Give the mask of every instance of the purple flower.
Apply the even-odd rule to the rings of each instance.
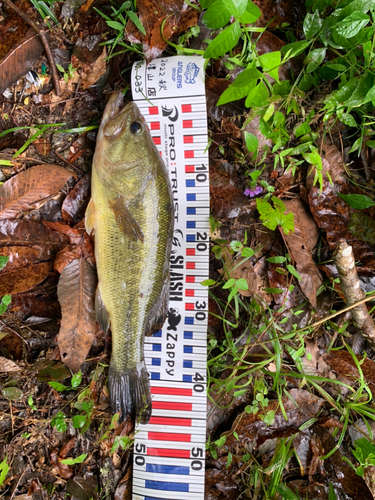
[[[252,198],[262,193],[263,192],[263,188],[259,186],[256,186],[255,189],[252,189],[248,188],[244,191],[244,195],[249,197]]]

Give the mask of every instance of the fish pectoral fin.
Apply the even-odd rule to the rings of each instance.
[[[85,213],[85,228],[87,233],[89,234],[93,231],[95,224],[95,206],[92,198],[91,197]]]
[[[127,206],[124,201],[121,197],[118,197],[114,200],[110,200],[109,205],[114,214],[118,226],[123,233],[134,241],[141,241],[143,244],[144,238],[143,233],[139,225],[130,212]]]
[[[106,333],[108,332],[110,325],[110,318],[109,313],[105,305],[101,296],[99,286],[97,286],[95,296],[95,308],[97,320],[102,330]]]
[[[151,336],[162,328],[168,313],[169,296],[170,286],[170,276],[169,269],[167,275],[164,281],[163,288],[159,299],[151,311],[145,328],[145,332],[146,336]]]

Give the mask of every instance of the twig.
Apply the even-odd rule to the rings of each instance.
[[[335,252],[333,259],[337,269],[340,281],[340,286],[345,296],[347,305],[352,305],[356,303],[365,296],[361,288],[355,264],[355,260],[352,247],[351,248],[343,238],[339,243]],[[375,346],[375,326],[371,316],[370,316],[366,307],[363,303],[362,305],[353,308],[352,313],[353,320],[362,334],[369,342],[374,349]]]
[[[48,58],[52,73],[55,89],[57,96],[60,96],[60,91],[59,78],[57,70],[55,63],[48,40],[46,36],[46,30],[42,29],[10,0],[3,0],[5,4],[7,4],[9,8],[13,9],[20,17],[36,31],[40,36],[46,52]]]
[[[60,155],[55,151],[54,152],[54,153],[60,160],[64,162],[69,166],[74,169],[79,173],[82,175],[84,175],[84,174],[81,169],[80,169],[68,161]]]

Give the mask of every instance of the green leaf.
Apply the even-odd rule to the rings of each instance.
[[[6,387],[1,390],[1,395],[2,393],[3,397],[9,401],[15,401],[21,399],[23,395],[22,391],[18,388],[14,387]]]
[[[116,21],[107,21],[107,25],[112,28],[118,31],[124,31],[125,27],[124,25]]]
[[[295,57],[302,53],[312,42],[313,41],[306,41],[301,41],[295,42],[288,44],[287,44],[281,48],[281,54],[288,59]]]
[[[248,4],[248,0],[225,0],[226,5],[230,13],[237,19],[247,10]],[[215,4],[216,5],[217,1]]]
[[[317,10],[312,14],[308,13],[305,17],[303,24],[303,30],[306,38],[309,39],[311,38],[318,33],[322,26],[323,22],[323,21],[319,16],[319,10]]]
[[[230,279],[224,284],[222,288],[225,289],[231,288],[234,284],[235,283],[235,279],[232,278]]]
[[[7,263],[9,259],[9,257],[7,256],[0,256],[0,270],[2,270],[5,266]]]
[[[243,245],[240,241],[234,240],[232,241],[231,241],[229,245],[231,249],[235,252],[237,252],[241,250],[243,246]]]
[[[243,395],[247,393],[247,389],[241,389],[243,390],[239,390],[235,392],[234,392],[233,396],[236,397],[242,396]]]
[[[263,119],[266,123],[271,118],[274,113],[275,109],[275,107],[274,103],[271,103],[267,109],[263,116]]]
[[[55,429],[59,432],[64,432],[67,430],[67,426],[65,420],[66,416],[60,411],[52,418],[51,422],[51,426],[57,428]]]
[[[244,97],[249,94],[250,90],[256,86],[257,80],[261,77],[261,73],[255,68],[245,70],[239,74],[235,80],[223,93],[218,101],[217,105],[225,104],[229,102],[238,100]]]
[[[76,388],[80,385],[82,378],[82,374],[80,370],[78,373],[73,375],[71,382],[71,384],[72,388]]]
[[[366,141],[365,145],[366,143],[366,147],[367,146],[371,148],[375,148],[375,140],[369,140],[371,141]]]
[[[73,426],[75,429],[79,429],[83,427],[86,421],[86,415],[75,415],[72,420],[73,424]]]
[[[249,258],[253,256],[255,252],[254,251],[252,248],[246,247],[242,250],[241,255],[241,256],[245,258]]]
[[[343,20],[341,20],[338,24],[334,26],[335,31],[340,35],[346,38],[350,38],[358,34],[361,29],[369,23],[370,17],[362,12],[353,12],[352,14]]]
[[[9,467],[7,463],[7,455],[4,460],[0,463],[0,487],[2,486],[4,482],[9,471]]]
[[[371,245],[375,245],[375,221],[361,212],[356,213],[352,214],[348,226],[349,231],[357,238],[370,244]]]
[[[286,266],[289,272],[300,281],[301,281],[301,277],[294,267],[293,266],[288,264],[287,266]]]
[[[235,22],[225,29],[211,42],[207,48],[204,53],[204,58],[217,58],[223,55],[228,52],[237,45],[241,34],[239,22]]]
[[[283,484],[278,484],[280,485],[276,486],[276,491],[281,494],[281,498],[285,499],[286,500],[300,500],[287,486]]]
[[[248,285],[247,281],[243,278],[239,278],[241,279],[236,280],[236,287],[240,290],[244,290],[244,291],[248,290]]]
[[[293,213],[286,214],[286,208],[283,202],[277,197],[273,196],[272,200],[274,204],[274,209],[268,202],[263,199],[259,198],[257,200],[257,208],[260,214],[260,218],[265,226],[274,231],[278,225],[283,228],[285,234],[289,234],[289,230],[294,232],[294,218]]]
[[[260,62],[263,69],[273,78],[279,83],[278,69],[281,63],[281,51],[274,51],[276,52],[271,52],[263,54],[259,57]]]
[[[311,129],[308,123],[306,122],[304,122],[296,129],[295,134],[295,135],[297,138],[302,136],[311,132]]]
[[[306,72],[309,73],[313,72],[324,60],[326,53],[326,48],[318,48],[320,49],[315,49],[311,51],[310,51],[305,60],[305,64],[307,64]]]
[[[228,10],[226,0],[218,0],[211,5],[205,13],[202,20],[207,27],[211,29],[218,29],[223,27],[229,22],[231,15],[230,11]],[[223,55],[226,51],[222,52]]]
[[[283,290],[279,288],[264,288],[266,289],[262,289],[266,292],[272,294],[279,294],[283,293]]]
[[[71,465],[82,463],[86,458],[88,454],[86,453],[87,454],[82,454],[76,458],[74,459],[65,459],[60,461],[60,463]]]
[[[11,303],[12,298],[11,295],[5,295],[2,299],[2,303],[7,306]]]
[[[141,21],[137,15],[136,14],[136,13],[131,10],[127,11],[127,14],[130,19],[141,33],[146,36],[146,32],[144,27]]]
[[[261,12],[258,6],[254,4],[251,0],[249,0],[247,4],[246,10],[244,12],[238,20],[243,24],[251,24],[261,17]]]
[[[248,107],[261,107],[266,103],[269,96],[268,90],[265,84],[264,84],[262,80],[256,87],[251,90],[245,102],[245,106]]]
[[[48,382],[49,387],[50,386],[57,391],[60,392],[70,389],[68,387],[58,382],[50,381],[52,382]]]
[[[215,285],[216,281],[212,279],[208,279],[201,282],[202,287],[203,286],[210,286]]]
[[[267,258],[266,260],[271,263],[278,264],[284,263],[286,260],[286,258],[282,256],[275,256],[273,257]]]
[[[244,131],[244,133],[245,143],[247,148],[250,153],[256,152],[258,148],[259,142],[258,138],[254,135],[251,133]]]
[[[344,194],[338,193],[339,196],[350,206],[356,209],[366,209],[375,206],[375,204],[372,199],[365,195],[353,194],[346,195]]]

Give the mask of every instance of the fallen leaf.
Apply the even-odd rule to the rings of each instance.
[[[14,176],[10,179],[0,186],[0,220],[11,219],[15,218],[22,210],[31,210],[39,207],[49,198],[59,192],[68,180],[73,174],[67,170],[57,165],[50,165],[46,166],[42,165],[33,167]]]
[[[0,354],[5,355],[3,356],[9,357],[9,355],[14,359],[18,361],[22,359],[23,355],[23,345],[22,341],[20,337],[14,333],[2,334],[4,333],[0,332]]]
[[[96,273],[94,269],[83,257],[70,263],[63,271],[60,278],[58,286],[58,296],[62,312],[62,318],[60,330],[57,339],[62,361],[70,368],[74,371],[78,371],[81,365],[85,360],[95,336],[96,319],[94,307],[94,298],[97,281]]]
[[[2,396],[9,401],[16,401],[22,398],[23,394],[21,390],[19,388],[13,387],[6,387],[8,388],[3,388],[1,391]]]
[[[299,427],[305,422],[311,418],[315,417],[325,403],[324,399],[318,397],[305,390],[299,389],[292,389],[289,391],[290,397],[283,396],[282,401],[287,417],[287,421],[285,419],[278,400],[271,400],[268,405],[263,410],[264,412],[275,411],[274,421],[268,425],[261,420],[259,413],[255,414],[244,412],[237,416],[232,426],[232,430],[224,433],[226,440],[222,450],[230,451],[237,454],[239,448],[243,448],[247,449],[247,453],[251,450],[256,448],[267,439],[271,439],[277,437],[286,437],[298,432]],[[232,432],[236,431],[238,438]]]
[[[53,381],[61,381],[71,376],[71,375],[68,369],[63,363],[49,360],[45,359],[40,359],[35,362],[31,369],[36,372],[37,372],[36,377],[39,381],[46,381],[44,382]]]
[[[242,486],[234,481],[235,477],[228,473],[225,469],[221,470],[212,468],[206,470],[205,477],[205,500],[237,500],[242,498],[241,494]]]
[[[38,222],[21,220],[6,220],[4,221],[0,221],[0,246],[40,246],[51,245],[59,247],[67,240],[62,235]]]
[[[52,262],[41,262],[43,263],[31,264],[17,271],[5,272],[0,275],[0,296],[10,294],[10,295],[27,291],[33,288],[42,282],[52,270],[53,265]]]
[[[30,70],[31,70],[43,52],[44,48],[39,35],[32,30],[30,30],[19,44],[10,50],[6,56],[0,61],[0,94],[2,94],[6,88],[15,83]],[[48,39],[49,37],[49,32],[45,32]]]
[[[294,215],[294,232],[290,232],[287,236],[284,231],[280,231],[286,245],[289,253],[296,264],[297,271],[301,277],[300,286],[304,295],[308,298],[315,309],[317,306],[317,292],[322,282],[321,276],[319,270],[312,257],[311,253],[319,238],[319,230],[314,220],[307,210],[302,201],[298,199],[284,201],[288,213],[292,212]]]
[[[75,186],[69,193],[66,197],[62,205],[61,211],[64,221],[73,225],[79,222],[84,216],[87,205],[89,200],[90,192],[90,177],[87,173]]]
[[[51,470],[55,470],[57,474],[59,474],[63,479],[67,479],[71,478],[74,474],[72,468],[70,467],[66,464],[61,463],[61,459],[58,455],[57,451],[56,449],[51,452],[50,458],[51,462],[54,467],[55,468]]]
[[[72,245],[81,243],[83,239],[85,231],[74,228],[72,228],[68,225],[60,222],[55,222],[43,221],[43,224],[47,227],[59,232],[59,233],[68,237],[70,242]]]
[[[273,0],[254,0],[254,2],[259,8],[262,14],[260,18],[256,22],[256,26],[274,28],[280,26],[284,23],[288,23],[295,26],[300,24],[300,20],[304,18],[306,10],[303,2],[292,2],[289,0],[279,0],[276,2]]]
[[[0,372],[13,372],[20,371],[21,369],[16,363],[2,356],[0,356]]]
[[[21,295],[13,296],[11,303],[8,307],[8,310],[12,312],[22,312],[26,316],[30,316],[32,315],[41,318],[50,318],[52,319],[61,317],[61,311],[60,304],[56,301],[52,300],[48,297],[35,297],[31,295],[25,295]],[[0,350],[1,348],[1,340],[0,342]]]
[[[30,264],[34,264],[43,261],[49,260],[53,258],[55,251],[50,247],[35,247],[35,248],[19,246],[12,246],[0,248],[0,256],[6,256],[10,258],[4,268],[0,271],[0,275],[18,270]]]
[[[245,290],[239,289],[239,293],[244,296],[249,297],[255,294],[258,290],[257,283],[257,276],[252,265],[249,260],[245,260],[242,256],[235,258],[224,248],[223,254],[223,258],[226,264],[226,270],[229,274],[229,278],[227,273],[222,269],[218,270],[220,273],[225,275],[226,279],[245,279],[245,280],[249,289]]]

